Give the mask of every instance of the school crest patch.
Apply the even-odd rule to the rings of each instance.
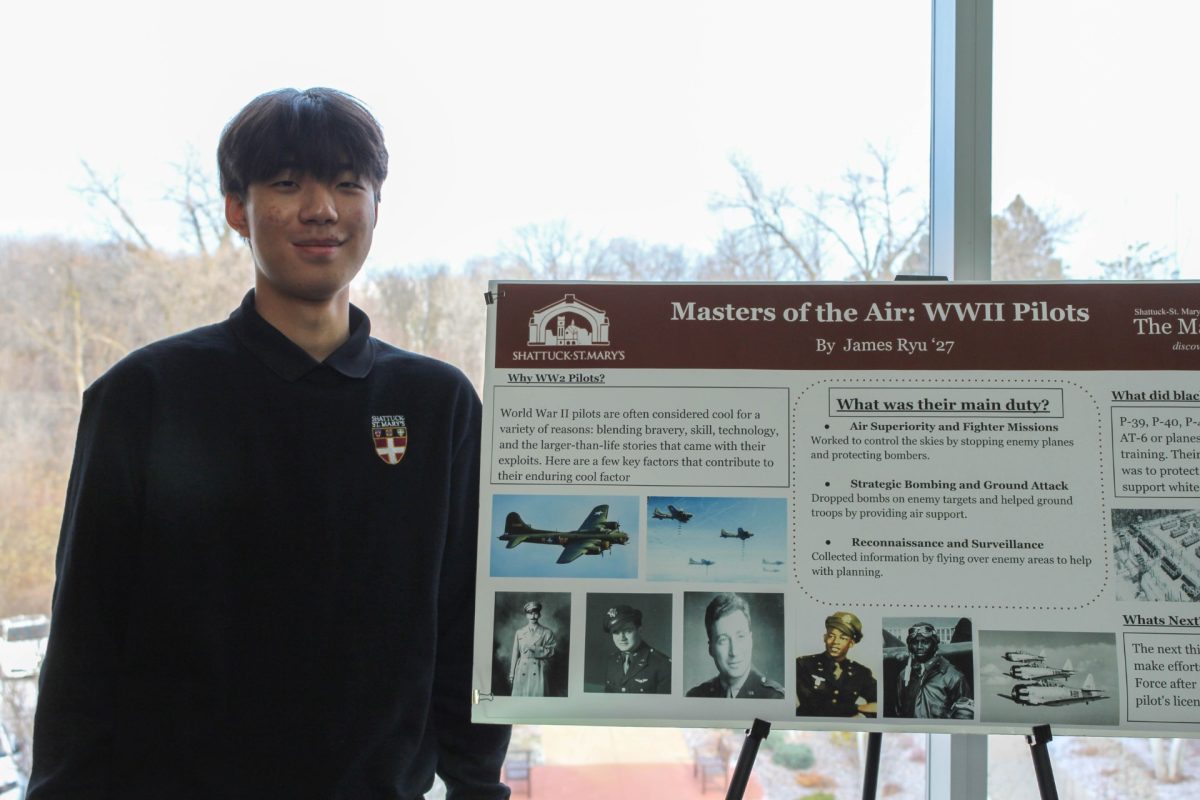
[[[404,415],[371,416],[371,424],[372,436],[376,453],[384,462],[390,465],[398,464],[405,455],[408,443],[408,429]]]

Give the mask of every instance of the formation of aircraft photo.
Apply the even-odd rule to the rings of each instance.
[[[1049,667],[1045,665],[1045,654],[1034,654],[1023,651],[1007,651],[1002,657],[1013,666],[1004,674],[1018,681],[1007,694],[1003,693],[997,695],[1022,705],[1065,705],[1104,699],[1110,697],[1096,687],[1093,675],[1088,674],[1081,688],[1066,686],[1066,680],[1077,673],[1068,658],[1062,668]]]
[[[516,511],[510,512],[506,518],[504,533],[497,538],[507,542],[506,548],[511,549],[525,542],[540,544],[560,545],[564,548],[557,561],[560,565],[569,563],[583,555],[602,555],[616,544],[625,545],[629,539],[629,535],[620,529],[620,522],[606,520],[610,506],[603,504],[595,507],[580,526],[575,531],[553,531],[536,529],[527,524]]]
[[[667,504],[668,511],[664,513],[656,507],[653,509],[652,518],[659,520],[674,520],[680,523],[687,523],[694,515],[673,505]]]

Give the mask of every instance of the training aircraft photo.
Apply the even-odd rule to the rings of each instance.
[[[1023,684],[1014,685],[1009,694],[998,695],[1021,705],[1065,705],[1079,703],[1089,703],[1093,701],[1107,699],[1109,695],[1104,694],[1102,690],[1097,689],[1093,676],[1089,674],[1080,688],[1045,683]]]
[[[1043,662],[1020,664],[1015,664],[1006,674],[1016,680],[1026,681],[1045,682],[1063,680],[1075,674],[1070,660],[1068,659],[1062,668],[1046,667]]]

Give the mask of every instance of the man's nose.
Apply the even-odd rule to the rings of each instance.
[[[300,212],[302,221],[320,224],[331,223],[337,221],[337,210],[334,195],[330,187],[318,181],[309,181],[303,190]]]

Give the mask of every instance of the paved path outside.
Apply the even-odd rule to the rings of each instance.
[[[724,797],[725,788],[710,785],[708,793],[702,793],[700,781],[693,776],[691,751],[679,730],[638,727],[578,727],[545,725],[540,728],[541,753],[545,762],[532,767],[533,798],[584,800],[667,800],[718,799]],[[752,777],[745,793],[746,800],[762,800],[764,794],[756,778]],[[515,798],[523,797],[523,786],[513,793]]]
[[[532,771],[532,797],[548,800],[687,800],[721,800],[725,795],[725,786],[710,786],[707,793],[702,793],[699,780],[693,777],[690,764],[611,764],[609,765],[535,766]],[[764,795],[756,779],[752,777],[744,795],[747,800],[762,800]],[[514,798],[524,797],[524,787],[518,784],[513,793]]]
[[[637,727],[583,727],[547,725],[541,727],[540,736],[544,763],[551,765],[640,764],[666,764],[691,763],[692,755],[680,731],[676,729]]]

